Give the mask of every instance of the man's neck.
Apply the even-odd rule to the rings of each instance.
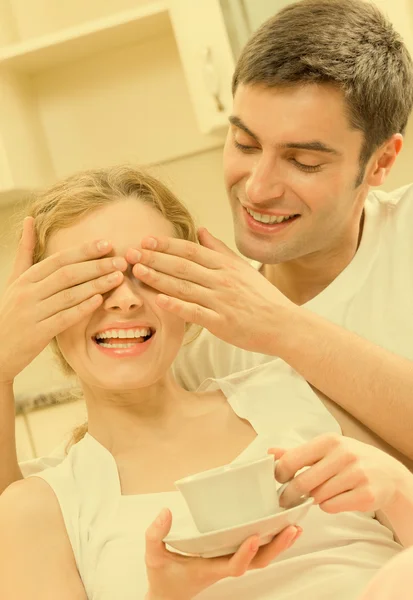
[[[296,260],[277,264],[267,264],[262,266],[261,273],[288,298],[297,305],[302,305],[308,302],[319,294],[332,283],[341,272],[345,269],[355,256],[361,240],[364,222],[364,213],[363,213],[357,238],[349,241],[347,245],[341,245],[339,249],[335,249],[326,254],[317,254]]]

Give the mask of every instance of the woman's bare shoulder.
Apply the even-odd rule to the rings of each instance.
[[[13,516],[17,517],[19,522],[24,521],[27,526],[33,519],[33,525],[38,524],[39,519],[44,522],[44,520],[51,522],[57,517],[59,517],[61,513],[57,498],[52,489],[44,480],[39,477],[30,477],[25,479],[17,481],[10,485],[0,496],[0,519],[13,520]]]
[[[75,558],[65,526],[63,516],[55,493],[45,480],[38,477],[31,477],[14,483],[6,489],[0,497],[0,598],[6,597],[11,600],[17,600],[21,598],[30,598],[36,600],[52,597],[61,600],[87,600],[85,591],[77,569]]]

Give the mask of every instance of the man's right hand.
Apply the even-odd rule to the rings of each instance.
[[[112,249],[110,243],[106,246],[98,247],[98,242],[86,243],[81,246],[68,249],[50,256],[33,266],[33,252],[35,245],[34,219],[29,217],[24,220],[23,230],[12,273],[3,296],[0,300],[0,328],[2,335],[2,342],[0,350],[0,384],[12,384],[15,378],[50,342],[54,337],[90,314],[99,307],[103,300],[103,295],[121,283],[123,279],[123,273],[127,268],[127,261],[122,257],[104,258]]]

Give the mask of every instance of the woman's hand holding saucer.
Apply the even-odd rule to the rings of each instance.
[[[244,574],[247,570],[263,568],[276,558],[280,553],[290,548],[301,533],[301,528],[293,526],[287,527],[268,544],[259,548],[259,540],[258,536],[251,537],[244,542],[234,555],[215,558],[190,557],[168,551],[163,540],[169,532],[172,524],[172,515],[168,509],[164,509],[148,529],[146,533],[146,553],[145,558],[149,585],[146,600],[190,600],[202,591],[222,579],[229,577],[238,577]]]
[[[55,336],[93,312],[102,302],[102,295],[117,286],[123,279],[122,271],[126,270],[128,262],[122,257],[104,258],[111,250],[110,244],[98,246],[97,242],[89,243],[54,254],[33,265],[33,254],[36,244],[33,218],[29,217],[24,220],[23,232],[18,249],[12,274],[9,279],[5,292],[0,300],[0,323],[3,339],[0,352],[0,383],[11,384],[16,376],[42,351]]]
[[[287,507],[299,496],[307,495],[314,498],[314,503],[319,505],[322,510],[328,513],[337,513],[347,511],[358,511],[367,512],[387,509],[395,500],[399,490],[403,489],[405,483],[411,476],[406,467],[384,452],[375,447],[344,436],[333,434],[326,434],[315,438],[311,441],[292,449],[286,450],[273,448],[268,451],[278,460],[275,472],[276,479],[281,483],[290,482],[281,496],[280,505]],[[305,469],[297,475],[301,469]]]

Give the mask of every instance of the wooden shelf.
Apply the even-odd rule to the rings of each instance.
[[[136,43],[153,36],[158,35],[168,30],[171,26],[166,2],[152,2],[146,6],[142,6],[135,9],[121,12],[108,18],[103,18],[45,36],[6,46],[0,49],[0,68],[5,67],[19,72],[34,73],[62,63],[71,62],[101,51],[106,51],[113,48]]]

